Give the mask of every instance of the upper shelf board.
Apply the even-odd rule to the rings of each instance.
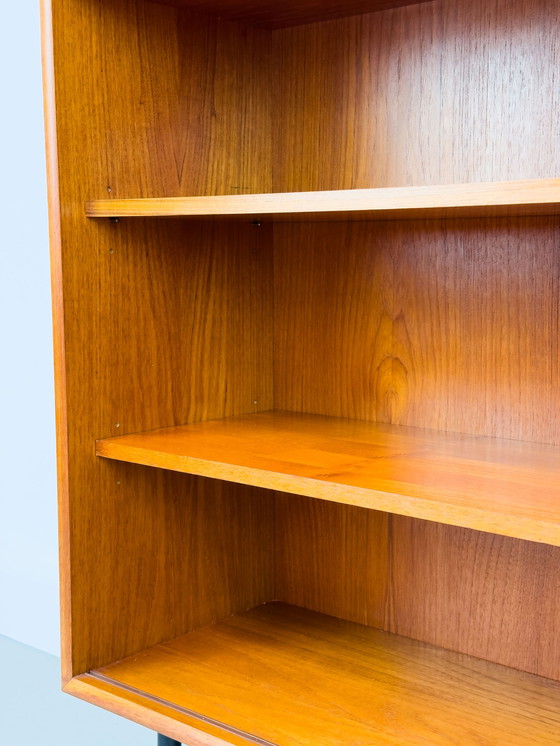
[[[93,218],[112,217],[159,217],[222,218],[243,217],[254,220],[270,218],[281,221],[308,220],[373,220],[413,218],[460,217],[487,217],[517,215],[547,215],[560,213],[560,178],[553,179],[472,184],[306,192],[272,193],[267,194],[97,200],[86,203],[86,215]]]
[[[426,2],[430,0],[301,0],[297,2],[293,0],[157,0],[163,4],[197,11],[206,14],[259,27],[272,29],[287,27],[357,15]]]
[[[282,412],[268,412],[99,440],[95,451],[99,456],[343,503],[560,546],[560,448],[555,446],[464,435],[315,415],[304,415]]]

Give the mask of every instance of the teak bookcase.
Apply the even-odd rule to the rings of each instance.
[[[43,0],[43,23],[57,382],[64,686],[67,691],[193,746],[263,744],[282,746],[532,745],[560,743],[560,178],[560,4],[555,0],[199,0]]]

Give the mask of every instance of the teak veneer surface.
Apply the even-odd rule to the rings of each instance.
[[[304,0],[298,3],[291,0],[156,0],[166,4],[198,11],[233,21],[237,21],[270,29],[286,27],[394,8],[425,2],[429,0]]]
[[[295,607],[273,603],[229,618],[218,624],[155,647],[93,673],[107,683],[121,683],[130,688],[127,696],[157,697],[160,705],[170,703],[200,716],[200,728],[214,734],[219,723],[236,730],[234,738],[224,734],[225,743],[243,743],[243,731],[247,742],[295,746],[343,746],[347,744],[383,744],[387,746],[441,746],[455,744],[498,744],[510,746],[557,744],[560,721],[560,684],[543,679]]]
[[[282,192],[469,183],[547,178],[560,175],[558,133],[560,126],[560,92],[555,73],[560,63],[560,4],[555,0],[435,0],[391,10],[273,32],[275,47],[274,111],[279,120],[274,131],[273,191]]]
[[[343,220],[403,218],[558,214],[560,210],[560,179],[532,180],[534,181],[414,187],[265,194],[186,197],[182,198],[116,199],[91,201],[86,204],[87,217],[163,216],[200,217],[211,216],[216,217],[239,216],[285,219],[336,219]]]
[[[560,450],[553,446],[459,435],[318,416],[287,413],[262,413],[252,415],[100,440],[95,451],[100,456],[355,505],[537,541],[560,545]]]
[[[560,4],[555,0],[437,0],[382,12],[272,32],[141,0],[52,0],[52,46],[50,0],[43,0],[57,367],[58,442],[60,483],[64,677],[81,673],[277,596],[376,624],[427,641],[559,678],[560,548],[326,501],[266,491],[94,457],[94,439],[273,408],[278,408],[559,444],[557,217],[422,222],[299,224],[254,227],[145,220],[87,221],[83,203],[91,199],[308,191],[537,179],[560,175],[559,114]],[[155,704],[120,712],[154,724]],[[297,4],[310,21],[316,9],[324,19],[327,2]],[[255,0],[244,12],[267,8]]]
[[[199,480],[102,462],[95,457],[93,443],[97,437],[255,411],[272,406],[271,255],[266,226],[256,232],[252,226],[184,225],[151,221],[95,222],[84,219],[85,199],[108,195],[211,194],[237,190],[268,191],[271,179],[261,164],[270,160],[271,142],[268,87],[269,33],[139,0],[44,0],[45,69],[50,91],[48,107],[50,163],[58,163],[58,183],[51,182],[51,226],[60,226],[53,238],[52,255],[57,343],[58,452],[64,463],[60,472],[61,570],[64,679],[271,598],[272,588],[271,548],[260,538],[272,535],[273,504],[257,491],[230,485],[226,491]],[[223,501],[244,520],[226,519]],[[241,555],[237,564],[216,557],[219,546],[227,557]]]

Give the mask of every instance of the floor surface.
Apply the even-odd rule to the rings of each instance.
[[[61,692],[60,687],[59,661],[56,657],[16,642],[0,635],[0,745],[8,746],[157,746],[157,735],[153,732],[110,713]]]

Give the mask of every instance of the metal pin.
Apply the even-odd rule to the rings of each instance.
[[[119,218],[117,217],[110,217],[109,220],[112,223],[117,223],[119,222]]]
[[[259,227],[261,226],[261,222],[260,220],[256,220],[252,222],[252,225],[255,227]]]
[[[119,424],[118,422],[114,424],[115,428],[119,428],[120,426],[120,422]]]

